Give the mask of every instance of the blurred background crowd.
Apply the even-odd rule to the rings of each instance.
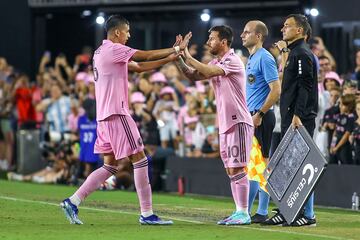
[[[96,45],[79,47],[75,51],[73,46],[67,48],[65,43],[59,40],[57,44],[62,48],[55,48],[50,40],[48,45],[51,51],[42,51],[39,57],[40,61],[33,62],[34,69],[32,74],[24,72],[14,60],[10,61],[0,53],[0,169],[9,172],[8,177],[15,180],[49,183],[80,184],[93,170],[102,165],[101,155],[88,154],[96,138],[95,99],[94,77],[92,67],[92,55]],[[166,158],[170,156],[190,157],[219,158],[218,125],[216,118],[216,104],[210,82],[206,80],[194,83],[185,78],[172,62],[155,71],[143,73],[129,73],[129,101],[132,115],[142,136],[152,169],[152,183],[154,190],[163,190],[163,181],[166,176],[165,167]],[[351,67],[334,59],[342,59],[338,52],[331,52],[322,38],[314,35],[308,42],[314,54],[318,59],[318,71],[319,109],[316,132],[314,138],[320,150],[331,164],[360,164],[360,51],[355,43],[349,48],[354,50],[348,59],[352,59]],[[15,174],[18,163],[17,148],[18,143],[16,136],[22,131],[34,131],[40,135],[39,148],[41,159],[45,167],[37,172],[29,174]],[[121,161],[121,169],[114,180],[118,188],[128,188],[133,186],[131,162]],[[204,63],[211,61],[213,57],[208,51],[207,46],[194,37],[194,42],[189,47],[190,53]],[[276,126],[274,130],[272,152],[276,148],[280,134],[280,117],[278,103],[274,109],[276,117]],[[266,47],[277,61],[281,79],[282,69],[279,51],[269,42]],[[235,44],[236,52],[246,65],[248,54]],[[173,41],[175,37],[165,35],[162,44]],[[44,19],[52,20],[54,15],[46,13]],[[241,32],[243,26],[228,24]],[[192,26],[193,34],[197,35],[196,26]],[[143,41],[135,31],[138,41]],[[234,42],[240,42],[237,34]],[[270,32],[281,32],[279,28]],[[57,28],[58,34],[62,34],[62,30]],[[42,31],[33,33],[37,36]],[[56,26],[54,22],[48,26]],[[149,45],[145,40],[145,48]],[[70,48],[72,55],[67,53]]]
[[[80,140],[82,118],[95,123],[95,99],[94,78],[91,63],[93,49],[85,46],[75,59],[69,61],[63,52],[54,57],[47,50],[41,59],[35,81],[30,81],[29,77],[7,62],[6,58],[0,57],[0,86],[1,146],[0,167],[4,170],[14,170],[16,165],[14,144],[17,131],[29,129],[39,129],[41,133],[41,156],[47,163],[46,168],[36,173],[20,177],[20,180],[43,182],[55,182],[77,184],[79,179],[83,179],[103,163],[100,156],[95,159],[80,159],[80,141],[87,141],[88,135],[82,135]],[[169,63],[155,72],[133,73],[129,74],[129,100],[132,116],[137,124],[145,145],[147,153],[153,160],[155,175],[161,178],[166,156],[173,155],[192,157],[213,158],[219,156],[218,135],[216,117],[216,104],[213,91],[208,80],[193,83],[184,77],[173,63]],[[356,68],[347,74],[340,76],[335,72],[337,64],[331,54],[326,48],[321,38],[315,37],[309,41],[312,50],[319,60],[319,108],[317,132],[314,137],[320,149],[331,164],[360,164],[360,99],[358,93],[360,78],[360,50],[356,54]],[[122,162],[123,167],[119,174],[120,187],[128,188],[132,183],[130,162]],[[202,55],[201,61],[207,64],[212,58],[206,47],[192,44],[189,51],[195,56],[200,50]],[[276,105],[277,126],[274,131],[274,149],[277,143],[276,139],[280,131],[279,113]],[[279,72],[281,77],[279,50],[271,46],[270,51],[279,64]],[[340,148],[334,149],[337,144],[344,136],[345,142]],[[245,65],[247,60],[246,56],[240,55]]]

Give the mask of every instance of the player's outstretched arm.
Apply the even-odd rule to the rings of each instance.
[[[189,80],[193,81],[202,80],[206,79],[206,77],[200,73],[195,69],[187,65],[184,60],[182,56],[179,56],[176,62],[175,63],[178,68]]]
[[[179,52],[184,50],[187,46],[192,35],[190,31],[182,40],[182,35],[178,35],[177,34],[175,43],[173,47],[171,48],[162,49],[145,51],[141,50],[136,51],[132,57],[131,60],[138,62],[139,61],[151,61],[161,59],[166,57],[174,53],[178,54]]]
[[[205,79],[208,79],[215,76],[220,76],[225,75],[225,73],[223,69],[215,65],[210,65],[204,64],[192,57],[187,48],[185,48],[184,53],[185,53],[185,57],[189,64],[196,70],[197,70],[200,75],[204,76]]]
[[[142,72],[156,69],[162,66],[163,65],[175,60],[178,56],[177,54],[172,54],[164,58],[159,60],[153,61],[141,62],[137,62],[133,61],[129,62],[128,66],[128,70],[134,72]]]

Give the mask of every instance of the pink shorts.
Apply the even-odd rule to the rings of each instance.
[[[117,160],[124,158],[137,153],[143,151],[144,148],[142,140],[136,125],[134,121],[130,116],[124,115],[112,115],[105,120],[97,122],[97,137],[94,148],[94,153],[104,154],[113,152]]]
[[[251,125],[244,123],[238,123],[233,126],[228,130],[224,133],[219,135],[220,147],[220,155],[223,161],[225,168],[231,168],[246,167],[250,159],[250,155],[252,144],[252,138],[254,133],[254,129]]]

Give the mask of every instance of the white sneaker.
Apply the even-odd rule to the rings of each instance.
[[[1,160],[0,158],[0,170],[4,170],[4,165],[6,161],[7,160]]]
[[[44,177],[40,176],[33,176],[32,179],[33,182],[38,183],[44,183],[45,179]]]
[[[23,181],[23,176],[19,174],[17,174],[13,172],[10,172],[7,174],[8,180]]]

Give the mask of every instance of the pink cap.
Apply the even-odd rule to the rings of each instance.
[[[81,80],[86,81],[87,75],[89,75],[85,72],[78,72],[76,75],[75,79],[77,80],[75,81],[80,81]]]
[[[205,91],[205,85],[200,81],[198,81],[195,83],[197,92],[201,93],[205,93],[206,89]]]
[[[331,71],[325,74],[325,79],[332,79],[336,81],[341,85],[342,81],[337,73],[333,71]]]
[[[175,92],[173,88],[168,86],[164,87],[163,87],[160,92],[160,94],[161,96],[165,94],[174,94]]]
[[[158,82],[168,83],[167,82],[167,80],[164,74],[160,72],[155,72],[155,73],[151,75],[150,80],[151,83]]]
[[[145,97],[142,92],[135,92],[133,93],[132,93],[130,101],[132,102],[130,103],[144,103],[145,101]]]
[[[80,72],[78,73],[77,73],[75,78],[77,82],[78,81],[84,81],[87,85],[90,82],[94,82],[94,75],[84,72]]]
[[[193,87],[186,87],[184,93],[185,91],[185,95],[187,93],[192,94],[195,90],[195,88]]]
[[[189,124],[192,123],[197,122],[199,121],[199,117],[196,115],[192,117],[191,117],[187,115],[188,116],[185,116],[184,120],[185,124]]]

